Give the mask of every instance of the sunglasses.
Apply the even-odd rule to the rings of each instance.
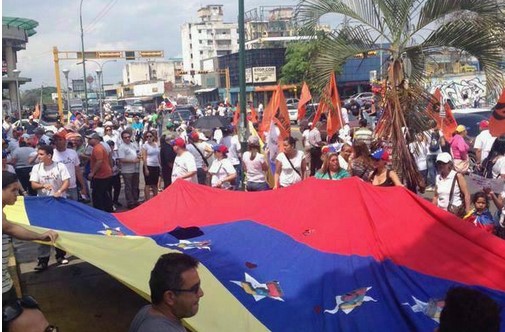
[[[196,284],[195,285],[188,289],[167,289],[174,292],[186,292],[196,294],[194,295],[198,294],[201,285],[200,282]]]
[[[5,330],[8,325],[8,323],[19,317],[23,313],[23,308],[32,309],[36,309],[40,310],[38,302],[31,296],[26,295],[18,299],[13,303],[3,306],[3,326]],[[45,332],[58,332],[58,328],[52,325],[48,325],[44,331]]]

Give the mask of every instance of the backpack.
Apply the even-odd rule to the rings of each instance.
[[[491,159],[490,156],[487,156],[482,162],[481,168],[482,170],[482,176],[489,179],[493,178],[493,174],[492,170],[496,162],[496,160],[493,161],[494,158]]]
[[[433,132],[430,137],[429,150],[431,152],[438,152],[440,148],[440,136],[434,132]]]

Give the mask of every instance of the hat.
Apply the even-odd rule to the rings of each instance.
[[[224,145],[221,144],[213,146],[213,151],[216,152],[220,152],[224,154],[228,153],[228,148]]]
[[[198,141],[199,139],[199,133],[195,131],[194,131],[190,134],[190,138],[194,141]]]
[[[34,129],[34,133],[37,134],[43,134],[45,133],[45,129],[41,127],[38,127]]]
[[[72,139],[81,139],[82,137],[79,133],[75,133],[71,132],[71,133],[66,134],[66,136],[65,136],[67,140]]]
[[[248,145],[254,146],[258,146],[260,145],[259,140],[260,139],[256,136],[250,136],[248,139]]]
[[[203,141],[207,141],[208,139],[201,131],[199,134],[199,139]]]
[[[482,120],[479,124],[479,128],[482,130],[490,128],[489,127],[489,122],[486,120]]]
[[[370,155],[372,159],[377,160],[389,161],[389,153],[385,150],[381,148],[377,150]]]
[[[436,162],[448,163],[452,161],[452,158],[450,154],[446,152],[444,152],[437,155]]]
[[[100,140],[100,136],[99,134],[95,132],[90,132],[92,133],[88,133],[86,136],[86,138],[91,139],[95,139]]]
[[[186,144],[183,138],[179,137],[177,138],[176,139],[171,141],[170,144],[170,145],[175,146],[182,147],[180,148],[185,148]]]
[[[459,125],[457,126],[455,131],[458,133],[461,133],[467,130],[467,128],[463,125]]]
[[[61,129],[53,135],[53,138],[61,138],[65,140],[68,133],[65,129]]]

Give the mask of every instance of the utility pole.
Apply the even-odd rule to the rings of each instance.
[[[244,0],[239,0],[239,15],[238,19],[239,33],[239,92],[240,90],[239,99],[239,104],[241,112],[240,116],[242,117],[243,128],[238,132],[240,133],[239,137],[241,141],[242,147],[242,151],[245,152],[247,147],[247,140],[249,133],[247,122],[246,96],[245,67],[245,42],[244,19]]]
[[[83,73],[84,93],[85,101],[83,105],[84,113],[87,114],[88,102],[87,91],[87,87],[86,66],[85,52],[84,45],[83,32],[82,15],[82,8],[83,0],[81,0],[80,5],[80,20],[81,40],[82,61],[83,69]]]

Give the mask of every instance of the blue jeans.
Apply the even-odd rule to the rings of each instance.
[[[437,171],[436,166],[436,161],[437,155],[435,154],[430,154],[428,155],[427,156],[427,185],[430,186],[435,186],[436,180]]]
[[[248,181],[246,187],[247,191],[251,192],[256,191],[263,191],[270,190],[270,188],[266,182],[252,182]]]
[[[236,171],[237,176],[235,182],[235,190],[239,190],[241,189],[242,175],[242,168],[241,164],[236,164],[238,165],[234,165],[234,167]]]

